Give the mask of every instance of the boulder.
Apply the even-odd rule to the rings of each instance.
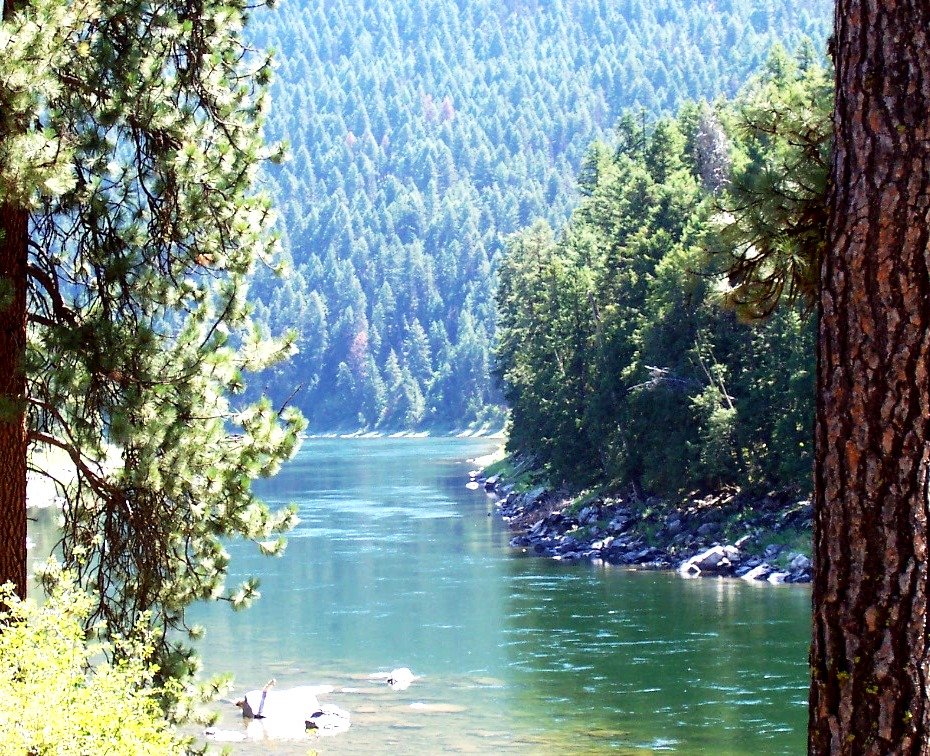
[[[780,554],[782,550],[782,547],[776,544],[770,544],[764,548],[763,557],[767,560],[772,560]]]
[[[614,535],[617,535],[624,532],[629,529],[632,524],[632,519],[622,513],[613,518],[608,525],[608,532]]]
[[[684,575],[699,575],[703,573],[722,574],[727,574],[731,572],[734,565],[740,561],[740,551],[732,546],[714,546],[686,560],[679,568],[679,572]]]
[[[537,504],[545,495],[548,490],[544,487],[538,487],[526,492],[523,496],[523,500],[527,506],[531,506]]]
[[[416,679],[411,670],[406,667],[393,669],[387,678],[386,682],[390,686],[392,690],[399,691],[406,690],[412,683]]]
[[[734,570],[733,575],[736,577],[743,577],[752,570],[763,563],[762,559],[758,557],[749,557],[742,560],[737,568]]]
[[[742,579],[749,581],[765,581],[773,571],[772,567],[765,563],[761,563],[742,575],[741,574]]]
[[[305,725],[307,729],[313,729],[317,730],[322,734],[334,734],[345,731],[350,727],[351,721],[349,712],[337,706],[330,704],[323,704],[318,711],[314,712],[306,721]]]
[[[642,564],[654,561],[658,558],[662,556],[662,552],[658,549],[653,547],[648,547],[637,552],[630,557],[630,562],[634,564]]]
[[[273,690],[274,680],[263,689],[249,691],[235,703],[241,710],[247,723],[244,740],[287,740],[304,737],[307,729],[312,728],[331,733],[343,731],[351,725],[349,712],[329,704],[320,704],[316,696],[333,690],[332,686],[303,686],[285,690]],[[230,731],[215,730],[207,735],[212,739],[231,741]]]
[[[808,571],[811,567],[811,560],[803,554],[797,554],[790,557],[788,565],[790,571],[793,572]]]
[[[318,694],[332,691],[332,686],[303,686],[285,690],[274,690],[273,680],[263,689],[248,691],[241,699],[236,700],[236,706],[242,710],[243,717],[251,719],[274,718],[282,719],[293,718],[305,722],[313,712],[319,710]]]
[[[578,515],[578,520],[581,525],[589,525],[595,523],[599,517],[598,507],[590,506],[582,509]]]

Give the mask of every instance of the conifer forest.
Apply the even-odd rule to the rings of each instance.
[[[762,68],[775,43],[793,52],[805,37],[812,40],[811,55],[821,61],[828,28],[828,5],[823,0],[701,3],[678,0],[454,2],[450,0],[406,0],[377,5],[347,0],[304,2],[288,0],[271,12],[256,14],[248,32],[257,45],[277,51],[267,136],[290,143],[290,161],[268,173],[281,220],[282,245],[292,267],[284,281],[258,281],[256,316],[274,332],[294,328],[300,355],[262,378],[261,387],[294,400],[316,430],[451,428],[503,425],[503,392],[491,376],[498,317],[494,297],[501,256],[509,236],[542,220],[558,229],[577,204],[579,171],[595,140],[612,145],[618,119],[624,115],[650,133],[659,118],[672,116],[687,102],[732,97]]]

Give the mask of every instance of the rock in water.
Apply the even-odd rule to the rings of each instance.
[[[763,563],[756,566],[740,577],[747,581],[755,581],[766,580],[770,574],[775,570],[766,563]]]
[[[318,730],[321,734],[330,735],[345,731],[350,727],[350,716],[349,712],[334,705],[328,704],[323,704],[321,709],[310,716],[306,723],[306,728]]]
[[[247,692],[243,698],[236,702],[246,718],[263,719],[271,718],[280,719],[288,718],[302,721],[306,721],[312,713],[321,710],[317,695],[322,689],[317,686],[301,686],[285,690],[261,689]],[[329,692],[330,687],[327,691],[324,687],[323,692]]]
[[[211,727],[205,730],[204,735],[207,739],[216,742],[244,742],[247,738],[246,733],[237,731],[220,729]]]
[[[251,690],[235,703],[243,711],[243,717],[249,721],[245,736],[250,740],[268,740],[304,738],[307,728],[317,729],[328,734],[344,731],[349,727],[350,720],[348,712],[333,705],[319,703],[317,695],[333,691],[332,686],[302,686],[285,690],[273,690],[269,684],[265,689]]]
[[[395,669],[390,673],[387,679],[388,684],[394,691],[401,691],[409,688],[415,677],[409,668],[404,667]]]
[[[732,571],[734,564],[739,562],[741,556],[739,550],[732,546],[715,546],[693,557],[682,564],[678,569],[681,574],[687,576],[696,576],[702,573],[727,574]]]

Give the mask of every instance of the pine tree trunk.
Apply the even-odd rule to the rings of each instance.
[[[930,754],[930,708],[928,704],[928,481],[930,457],[930,94],[930,5],[924,0],[873,1],[837,0],[835,33],[837,93],[827,254],[821,270],[815,470],[815,570],[809,748],[811,754]]]
[[[23,368],[26,340],[27,212],[20,208],[0,204],[0,584],[10,581],[15,585],[18,595],[26,597],[26,475],[27,441],[25,415],[25,379]]]
[[[24,209],[0,202],[0,584],[12,582],[20,598],[26,596],[26,502],[27,444],[25,409],[26,388],[23,361],[26,343],[26,300],[28,245],[28,212]],[[22,0],[2,0],[3,19],[8,20]]]

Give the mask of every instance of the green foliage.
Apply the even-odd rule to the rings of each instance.
[[[185,752],[185,743],[166,721],[158,700],[167,693],[155,685],[155,668],[148,662],[152,649],[139,641],[123,641],[118,663],[98,661],[101,649],[87,643],[83,624],[92,610],[93,602],[87,595],[73,589],[59,588],[43,605],[17,599],[9,585],[0,589],[2,631],[0,635],[0,739],[4,753],[82,756],[89,754],[179,754]],[[175,690],[168,697],[178,698]]]
[[[803,55],[795,61],[777,47],[763,72],[752,80],[732,117],[738,145],[732,182],[724,199],[720,222],[721,265],[726,267],[730,286],[725,292],[726,301],[747,319],[758,319],[771,314],[782,298],[812,303],[816,290],[819,265],[824,252],[827,209],[826,198],[832,136],[833,73]]]
[[[531,454],[556,481],[566,479],[580,486],[603,481],[631,482],[645,491],[663,493],[728,486],[806,490],[810,484],[810,435],[813,393],[813,324],[796,306],[786,305],[751,329],[721,305],[744,305],[728,286],[720,286],[720,259],[746,263],[734,273],[738,291],[760,293],[762,271],[778,268],[783,283],[791,279],[787,269],[816,253],[824,230],[815,223],[823,203],[820,164],[810,165],[800,153],[812,149],[824,161],[830,149],[821,139],[828,130],[828,115],[823,111],[825,71],[804,57],[804,67],[775,50],[766,73],[751,82],[733,102],[683,107],[677,119],[662,119],[646,127],[632,115],[621,119],[614,150],[595,142],[581,177],[583,199],[558,238],[546,227],[536,225],[512,237],[499,270],[497,372],[511,408],[509,451]],[[745,256],[749,248],[783,256],[758,265]],[[771,309],[763,297],[755,319]],[[778,182],[766,182],[758,177],[779,172]]]
[[[186,608],[192,601],[223,599],[242,607],[259,594],[254,580],[230,591],[224,585],[229,560],[221,541],[237,536],[253,539],[263,553],[280,553],[284,543],[276,539],[297,521],[292,508],[273,513],[250,492],[252,479],[272,475],[296,449],[304,421],[295,408],[275,408],[269,399],[243,400],[244,374],[265,369],[294,352],[293,336],[274,339],[253,323],[246,297],[255,265],[274,265],[277,243],[269,197],[254,188],[260,166],[281,153],[262,138],[270,60],[242,42],[246,4],[220,2],[139,4],[132,0],[99,3],[32,2],[0,25],[0,101],[5,104],[0,129],[0,199],[30,208],[29,324],[27,360],[30,441],[65,450],[75,471],[60,484],[67,501],[61,551],[66,564],[95,598],[87,623],[101,622],[111,636],[131,637],[146,620],[161,675],[186,675],[196,666],[191,652],[178,642]]]
[[[483,472],[489,478],[493,476],[499,476],[517,492],[525,492],[544,482],[540,477],[539,472],[531,459],[522,458],[516,458],[512,455],[508,455],[484,468]]]
[[[83,21],[96,13],[96,3],[91,0],[69,3],[58,0],[37,0],[30,3],[9,22],[0,25],[0,132],[4,137],[0,142],[0,196],[20,206],[34,205],[41,196],[61,194],[74,186],[76,178],[70,162],[72,156],[68,139],[53,125],[45,123],[41,129],[34,126],[50,100],[61,94],[62,83],[56,72],[69,64],[69,57],[76,50],[85,55],[87,51],[81,34]]]
[[[302,387],[295,400],[319,430],[340,427],[462,426],[484,418],[501,423],[500,394],[487,378],[496,326],[493,298],[496,269],[505,238],[540,219],[557,228],[564,223],[577,199],[574,183],[591,140],[610,141],[613,123],[628,109],[632,113],[625,138],[631,156],[642,143],[644,121],[673,111],[689,98],[729,96],[765,63],[766,51],[777,40],[793,47],[803,32],[824,41],[831,18],[827,0],[710,3],[682,0],[648,2],[439,0],[393,0],[375,5],[349,0],[293,0],[250,24],[252,39],[280,51],[268,133],[292,142],[291,161],[266,172],[282,214],[282,242],[294,266],[286,282],[262,281],[256,316],[276,331],[294,327],[301,356],[262,377],[283,397]],[[662,181],[660,160],[676,151],[656,138],[650,165]],[[707,178],[714,181],[714,141],[708,142]],[[410,346],[420,338],[417,323],[429,337],[429,351]],[[399,383],[392,376],[391,352],[405,376]]]

